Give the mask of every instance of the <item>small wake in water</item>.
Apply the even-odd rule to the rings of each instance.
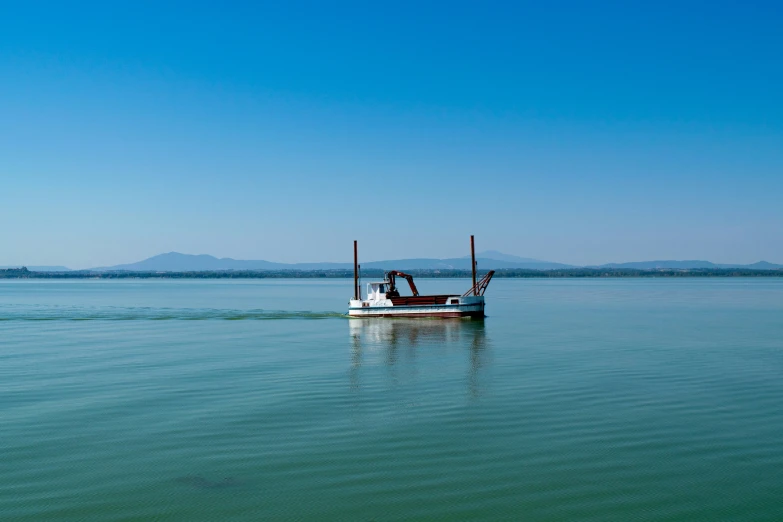
[[[251,320],[315,320],[345,318],[345,314],[336,312],[280,311],[257,309],[246,310],[224,309],[189,309],[129,307],[65,307],[43,306],[2,306],[0,310],[0,321],[117,321],[150,320],[154,321],[177,320],[193,321],[206,320],[230,320],[234,321]]]

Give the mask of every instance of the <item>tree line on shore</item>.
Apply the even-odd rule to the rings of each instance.
[[[175,279],[244,279],[287,278],[353,278],[353,271],[349,269],[321,270],[246,270],[175,272],[87,271],[50,272],[32,271],[23,268],[0,269],[0,279]],[[783,270],[763,270],[728,268],[692,269],[649,269],[603,268],[567,268],[550,270],[518,269],[500,269],[495,271],[495,277],[504,278],[601,278],[698,277],[783,277]],[[419,269],[407,271],[416,278],[471,278],[471,271],[459,269]],[[361,278],[381,279],[385,275],[382,269],[362,269]],[[479,277],[483,276],[487,271],[479,271]]]

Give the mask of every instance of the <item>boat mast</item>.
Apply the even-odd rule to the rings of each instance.
[[[471,248],[472,270],[472,274],[473,292],[474,296],[478,295],[476,285],[477,281],[476,280],[476,265],[475,254],[474,241],[474,237],[472,234],[470,237]]]
[[[358,280],[358,251],[357,242],[358,241],[354,240],[354,300],[360,300],[360,294]]]

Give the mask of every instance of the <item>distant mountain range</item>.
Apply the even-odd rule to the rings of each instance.
[[[711,262],[699,260],[686,260],[682,261],[672,260],[660,260],[658,261],[651,261],[620,263],[613,263],[601,265],[591,268],[612,268],[645,269],[705,269],[728,268],[756,269],[760,270],[781,269],[783,265],[774,264],[763,261],[751,264],[744,265],[740,264],[716,264]]]
[[[352,263],[279,263],[262,260],[237,260],[229,258],[219,258],[209,255],[194,255],[172,252],[162,254],[134,263],[91,269],[95,271],[130,271],[175,272],[243,270],[313,270],[352,269]],[[736,264],[718,264],[700,260],[660,260],[624,263],[611,263],[587,268],[622,268],[647,270],[660,269],[690,269],[735,268],[764,270],[783,269],[783,265],[769,263],[764,261],[746,265]],[[562,268],[577,268],[576,266],[515,256],[492,250],[482,252],[477,255],[477,264],[480,269],[525,269],[548,270]],[[470,255],[459,258],[438,259],[430,258],[419,258],[365,262],[361,263],[362,268],[407,270],[418,269],[470,269]],[[70,269],[60,266],[27,266],[30,271],[69,271]]]
[[[108,271],[184,271],[253,270],[313,270],[346,269],[352,268],[352,263],[298,263],[290,264],[273,262],[262,260],[237,260],[229,258],[218,258],[208,255],[193,255],[172,252],[152,257],[136,263],[97,268],[93,270]],[[416,269],[470,269],[470,256],[461,258],[440,259],[422,258],[365,262],[361,263],[362,268],[393,269],[405,270]],[[570,265],[517,257],[490,251],[477,255],[477,265],[482,269],[515,268],[542,269],[568,268]],[[506,259],[494,259],[493,255],[502,255]]]

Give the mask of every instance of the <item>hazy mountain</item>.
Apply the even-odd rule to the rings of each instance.
[[[700,269],[731,268],[754,269],[764,270],[773,269],[782,269],[783,265],[778,265],[762,261],[756,263],[744,265],[742,264],[718,264],[702,260],[684,260],[680,261],[674,260],[659,260],[657,261],[650,261],[619,263],[613,263],[601,265],[597,268],[618,268],[641,269],[645,270],[652,269]]]
[[[401,270],[412,269],[471,269],[471,261],[469,257],[442,259],[431,259],[427,258],[378,261],[362,263],[362,267],[369,268],[397,269]],[[514,261],[500,260],[481,256],[476,258],[478,269],[509,269],[513,268],[545,270],[559,268],[566,268],[570,266],[562,264],[523,258],[518,258],[522,261]]]
[[[476,254],[476,258],[482,258],[501,261],[505,261],[515,263],[552,264],[549,262],[531,258],[526,258],[503,253],[495,250],[488,250]],[[472,256],[468,255],[463,257],[468,259]],[[572,265],[562,265],[563,267]],[[558,262],[553,264],[559,264]]]
[[[715,268],[719,268],[719,266],[711,262],[699,260],[686,260],[682,261],[672,260],[657,260],[655,261],[627,262],[625,263],[612,263],[601,265],[597,268],[617,268],[640,269],[692,269]]]
[[[234,270],[303,270],[348,269],[353,267],[352,263],[299,263],[291,264],[271,262],[263,260],[237,260],[229,258],[219,258],[209,255],[194,255],[171,252],[151,257],[140,262],[93,269],[101,271],[211,271]],[[361,262],[362,268],[396,269],[400,270],[421,269],[470,269],[470,257],[466,258],[438,259],[426,258]],[[490,254],[505,256],[511,260],[500,260],[487,257],[477,257],[478,268],[483,269],[516,268],[541,269],[564,268],[570,265],[509,256],[498,252]]]
[[[61,272],[72,271],[68,268],[63,266],[27,266],[26,268],[31,271],[42,272]],[[18,264],[14,266],[0,266],[0,269],[21,268]]]
[[[774,264],[764,261],[760,261],[755,263],[743,266],[746,268],[751,269],[760,269],[764,270],[775,269],[783,269],[783,265],[779,264]]]
[[[220,259],[210,255],[194,255],[169,252],[169,253],[157,255],[139,262],[108,267],[97,268],[96,270],[156,271],[206,271],[229,270],[249,270],[278,269],[283,268],[281,264],[264,261],[244,261],[227,258]]]
[[[262,260],[237,260],[229,258],[219,258],[209,255],[194,255],[171,252],[155,256],[135,263],[93,269],[101,271],[175,271],[179,272],[200,271],[249,270],[313,270],[346,269],[352,268],[352,263],[279,263]],[[754,269],[774,269],[783,267],[763,261],[749,265],[715,264],[707,261],[697,260],[678,261],[674,260],[649,261],[606,264],[596,268],[661,269],[739,268]],[[470,269],[470,256],[466,257],[442,259],[420,258],[360,262],[362,268],[407,270],[418,269],[446,270],[451,269]],[[569,265],[510,255],[495,251],[487,251],[481,253],[477,258],[478,269],[529,269],[548,270],[562,268],[574,268]],[[31,270],[39,270],[45,268],[52,270],[69,270],[64,267],[27,267]]]

